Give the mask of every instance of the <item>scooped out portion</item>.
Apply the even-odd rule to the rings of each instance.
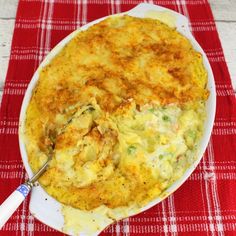
[[[40,179],[40,183],[49,194],[64,204],[83,210],[91,210],[104,205],[111,209],[127,206],[134,204],[142,206],[157,197],[175,181],[180,178],[195,159],[200,139],[202,135],[205,116],[205,102],[210,94],[206,88],[207,80],[207,74],[202,62],[202,56],[194,50],[190,42],[175,30],[157,20],[149,19],[143,19],[127,16],[118,16],[109,18],[77,34],[47,66],[42,69],[38,83],[35,89],[28,107],[25,126],[25,141],[30,164],[33,171],[37,171],[47,159],[47,152],[51,142],[55,143],[54,155],[49,167],[45,173]]]

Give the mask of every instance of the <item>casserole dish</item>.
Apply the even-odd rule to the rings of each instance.
[[[201,140],[196,160],[194,162],[187,170],[182,177],[169,187],[161,196],[147,204],[140,209],[130,209],[127,213],[120,216],[119,218],[122,218],[133,215],[146,210],[160,202],[182,185],[194,170],[201,159],[209,140],[214,121],[216,100],[215,99],[215,89],[214,80],[211,68],[204,52],[192,35],[190,31],[187,18],[175,12],[168,9],[150,4],[146,4],[142,3],[131,10],[127,12],[118,15],[128,15],[141,18],[149,18],[165,19],[164,22],[167,20],[171,24],[175,24],[176,30],[190,40],[195,50],[201,53],[203,57],[203,62],[208,74],[208,81],[207,88],[210,92],[210,95],[206,103],[207,117],[204,126],[205,131]],[[70,232],[70,230],[64,228],[64,219],[61,210],[62,204],[58,202],[53,198],[47,194],[41,186],[38,186],[33,189],[30,202],[30,211],[38,220],[57,230],[71,234],[75,234],[75,232]],[[23,102],[20,115],[20,121],[19,136],[20,148],[22,159],[29,177],[33,175],[32,171],[29,164],[25,145],[23,140],[24,126],[26,114],[26,110],[39,77],[40,70],[49,63],[72,38],[79,32],[87,29],[91,26],[105,19],[107,17],[103,17],[88,24],[73,32],[59,43],[48,55],[40,65],[33,77],[26,92]],[[102,222],[102,226],[93,233],[95,235],[102,231],[107,226],[113,222],[110,220]],[[81,230],[76,232],[76,234],[87,235],[85,231]]]

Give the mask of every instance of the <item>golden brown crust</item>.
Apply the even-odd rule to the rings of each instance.
[[[135,102],[137,111],[146,104],[155,104],[166,105],[174,103],[181,104],[188,102],[206,100],[209,93],[206,88],[207,74],[203,64],[201,54],[195,51],[189,41],[175,30],[156,20],[135,18],[127,16],[109,18],[91,27],[86,31],[78,33],[46,67],[40,72],[40,77],[27,111],[26,134],[32,145],[27,147],[30,162],[35,172],[46,158],[45,151],[50,143],[49,137],[54,137],[56,141],[56,152],[62,156],[64,151],[69,149],[73,152],[79,140],[96,148],[92,151],[84,148],[86,155],[81,152],[72,155],[73,169],[78,170],[86,164],[88,152],[91,158],[90,162],[98,175],[104,167],[108,167],[105,175],[90,184],[80,187],[71,185],[70,180],[63,182],[61,186],[56,185],[62,174],[59,168],[55,167],[50,168],[41,179],[41,183],[47,190],[51,194],[61,202],[83,209],[92,209],[102,204],[106,205],[112,208],[127,205],[131,202],[141,202],[158,194],[161,190],[157,181],[148,174],[148,168],[134,164],[125,165],[124,169],[118,167],[113,163],[112,156],[117,146],[118,135],[115,127],[105,127],[103,131],[98,129],[98,122],[101,126],[102,119],[107,121],[109,114],[125,114],[130,108],[131,100]],[[87,113],[80,115],[77,121],[75,115],[79,107],[90,104],[92,97],[101,109],[99,119]],[[101,158],[104,148],[106,153],[105,158]],[[151,192],[155,188],[156,193]]]
[[[68,106],[78,101],[85,101],[90,96],[95,96],[103,109],[112,112],[122,101],[132,97],[136,100],[138,104],[142,105],[150,101],[157,101],[163,104],[201,99],[205,100],[208,96],[208,92],[205,88],[207,75],[202,63],[202,58],[201,54],[195,51],[187,39],[173,29],[156,20],[135,18],[127,16],[118,18],[110,18],[88,29],[87,31],[79,33],[62,51],[51,63],[42,70],[37,88],[37,101],[41,109],[45,112],[60,112]],[[111,100],[115,102],[106,102]]]

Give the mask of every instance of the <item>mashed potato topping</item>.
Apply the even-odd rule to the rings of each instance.
[[[41,184],[49,194],[64,204],[83,210],[91,210],[104,205],[112,209],[137,204],[141,206],[158,196],[176,180],[181,177],[190,164],[194,161],[199,141],[201,137],[205,115],[205,102],[209,93],[206,88],[207,74],[202,62],[202,55],[195,51],[189,41],[175,30],[157,20],[149,19],[143,19],[127,16],[109,18],[76,35],[49,64],[42,69],[39,80],[31,99],[27,112],[25,139],[30,164],[33,170],[37,171],[47,159],[48,150],[51,144],[56,143],[53,158],[48,169],[40,179]]]

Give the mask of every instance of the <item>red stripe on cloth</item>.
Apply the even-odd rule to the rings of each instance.
[[[210,142],[201,162],[187,181],[172,195],[164,201],[145,212],[116,223],[105,230],[101,235],[212,235],[236,235],[236,192],[235,188],[236,178],[236,161],[235,157],[236,143],[236,102],[224,56],[210,7],[206,0],[151,0],[147,2],[160,5],[179,12],[189,18],[191,29],[196,39],[206,52],[212,67],[215,78],[217,93],[217,109],[215,123]],[[17,13],[8,71],[4,89],[0,115],[0,203],[4,200],[15,188],[27,178],[21,159],[18,144],[18,121],[21,104],[25,92],[34,72],[47,53],[61,40],[75,29],[88,22],[104,16],[129,10],[142,1],[138,0],[53,0],[20,0]],[[29,198],[27,199],[0,232],[2,236],[21,235],[63,235],[36,220],[28,211]]]

